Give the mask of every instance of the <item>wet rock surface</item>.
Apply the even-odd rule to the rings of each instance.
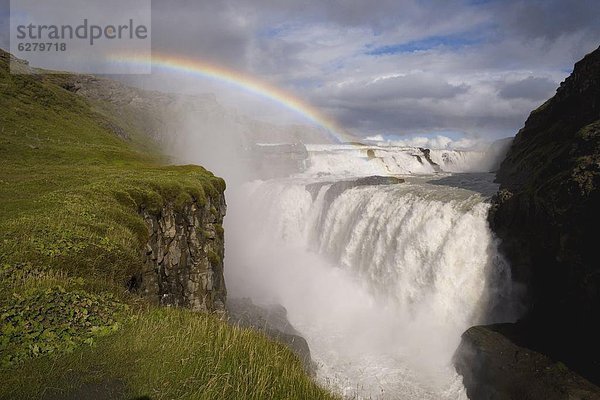
[[[554,400],[587,400],[600,399],[600,389],[566,367],[563,363],[554,361],[545,355],[517,345],[511,339],[516,333],[512,324],[499,324],[495,325],[472,327],[463,334],[461,344],[457,351],[454,361],[458,372],[461,374],[470,399],[505,400],[537,399]]]
[[[355,187],[375,185],[390,185],[403,183],[406,181],[401,178],[390,176],[370,176],[352,180],[329,182],[319,182],[306,185],[306,189],[315,200],[322,186],[331,185],[326,194],[325,200],[329,203],[345,191]]]
[[[426,160],[433,168],[435,172],[442,172],[442,170],[440,166],[431,159],[431,150],[426,148],[419,148],[419,149],[423,154],[423,156]],[[421,159],[418,160],[422,163]]]
[[[226,307],[230,323],[242,327],[255,329],[262,332],[267,336],[288,346],[300,359],[306,371],[312,375],[314,375],[316,368],[315,364],[312,360],[310,350],[307,342],[300,334],[290,323],[287,318],[287,311],[282,305],[275,305],[259,306],[255,304],[248,298],[239,298],[237,299],[228,299]]]

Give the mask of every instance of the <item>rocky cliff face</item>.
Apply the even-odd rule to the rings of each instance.
[[[281,342],[293,351],[300,359],[306,372],[313,376],[316,372],[316,363],[312,360],[309,347],[307,342],[291,324],[287,318],[287,311],[283,306],[275,304],[259,306],[253,303],[251,299],[245,298],[238,298],[236,299],[228,299],[227,304],[228,319],[231,324],[245,328],[249,328],[257,330],[261,332],[271,339]]]
[[[456,362],[457,369],[463,376],[463,382],[468,391],[469,398],[473,400],[483,399],[490,400],[521,400],[525,399],[562,400],[587,400],[600,399],[600,389],[569,369],[562,362],[556,362],[547,356],[516,344],[511,339],[510,329],[512,324],[501,324],[497,325],[472,327],[465,332],[457,353],[462,355]]]
[[[136,287],[160,305],[187,307],[197,311],[223,312],[226,298],[226,290],[223,273],[224,235],[222,225],[226,207],[223,195],[221,195],[217,204],[212,204],[209,198],[204,205],[196,201],[178,208],[171,204],[167,204],[157,214],[142,209],[142,214],[148,227],[149,237],[144,256],[144,271],[134,279]]]
[[[527,290],[526,304],[528,311],[518,323],[500,331],[481,329],[463,338],[487,354],[488,362],[517,376],[520,369],[503,365],[502,350],[485,348],[491,342],[486,340],[473,340],[473,335],[499,335],[511,341],[515,346],[534,350],[564,364],[595,383],[600,382],[600,266],[598,259],[597,241],[600,224],[600,49],[596,49],[575,65],[572,75],[562,83],[555,96],[531,114],[517,135],[497,174],[500,190],[494,199],[490,215],[490,225],[502,241],[501,249],[510,261],[513,277],[517,281],[523,283]],[[485,377],[473,366],[463,363],[463,373],[472,373],[483,381]],[[527,380],[527,374],[521,374],[521,380]],[[536,398],[532,391],[527,398]],[[545,375],[542,369],[536,376]]]

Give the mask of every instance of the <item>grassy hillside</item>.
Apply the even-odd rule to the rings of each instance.
[[[213,316],[168,308],[156,308],[126,290],[126,281],[142,267],[141,250],[148,234],[138,209],[159,210],[165,202],[172,202],[177,206],[218,196],[225,188],[224,181],[198,166],[168,166],[131,121],[121,121],[120,128],[125,127],[126,139],[119,137],[115,117],[96,112],[87,102],[60,86],[60,76],[9,75],[7,53],[0,53],[0,399],[46,398],[50,399],[103,398],[197,399],[228,398],[252,399],[280,398],[317,399],[330,397],[304,374],[300,362],[289,350],[255,332],[231,327]]]

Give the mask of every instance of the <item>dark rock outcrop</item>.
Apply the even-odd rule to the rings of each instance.
[[[300,359],[305,369],[309,374],[314,375],[315,371],[315,364],[312,360],[308,343],[290,323],[287,318],[287,311],[283,306],[277,305],[272,305],[263,307],[256,305],[249,299],[245,298],[239,299],[229,299],[227,302],[227,310],[230,323],[238,326],[255,329],[262,332],[271,339],[279,341],[289,347]]]
[[[430,155],[431,151],[430,149],[424,148],[419,148],[419,149],[422,153],[424,157],[432,167],[433,168],[435,172],[442,172],[442,170],[440,166],[432,160]],[[422,163],[420,159],[418,160]]]
[[[505,400],[539,399],[550,400],[587,400],[600,399],[600,389],[567,368],[563,363],[554,361],[549,357],[527,348],[520,347],[510,340],[514,333],[512,323],[486,326],[475,326],[464,332],[455,360],[456,369],[461,374],[470,399]]]
[[[465,363],[460,367],[469,391],[475,390],[474,382],[489,382],[500,394],[495,397],[471,397],[476,398],[539,398],[537,388],[549,385],[555,375],[530,370],[538,365],[559,362],[596,384],[600,383],[600,267],[598,260],[597,235],[600,224],[600,47],[577,63],[571,76],[562,83],[555,96],[533,112],[515,138],[497,173],[500,190],[494,198],[489,218],[491,228],[501,240],[501,250],[510,262],[513,279],[526,287],[526,313],[521,320],[507,329],[488,331],[468,331],[457,354],[457,360],[464,356],[461,352],[469,342],[476,343],[480,353],[486,355],[487,365],[497,376],[474,363]],[[521,347],[530,354],[539,354],[534,362],[530,359],[506,360],[506,352]],[[530,397],[508,396],[507,382],[528,392]],[[570,390],[566,381],[556,378],[554,385]],[[593,395],[567,398],[598,398],[598,387]]]
[[[223,312],[226,298],[226,290],[223,273],[224,235],[222,225],[226,207],[223,195],[221,195],[218,204],[212,204],[209,198],[204,205],[196,201],[179,209],[168,203],[158,214],[142,210],[142,215],[148,227],[149,239],[144,255],[145,265],[143,273],[136,278],[136,286],[146,295],[155,300],[158,304],[170,306],[186,307],[196,311]]]

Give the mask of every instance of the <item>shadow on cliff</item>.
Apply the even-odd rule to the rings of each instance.
[[[490,227],[501,240],[501,251],[510,263],[512,278],[527,287],[527,312],[518,323],[471,328],[465,333],[454,362],[472,398],[503,399],[521,398],[570,399],[600,399],[600,388],[594,385],[600,383],[600,264],[598,260],[598,229],[600,225],[600,47],[575,64],[574,72],[560,85],[555,96],[532,112],[515,139],[497,174],[500,191],[493,198],[489,216]],[[475,393],[482,388],[487,392],[483,398]],[[483,357],[485,368],[478,367],[479,357]],[[459,362],[462,356],[467,362]]]

